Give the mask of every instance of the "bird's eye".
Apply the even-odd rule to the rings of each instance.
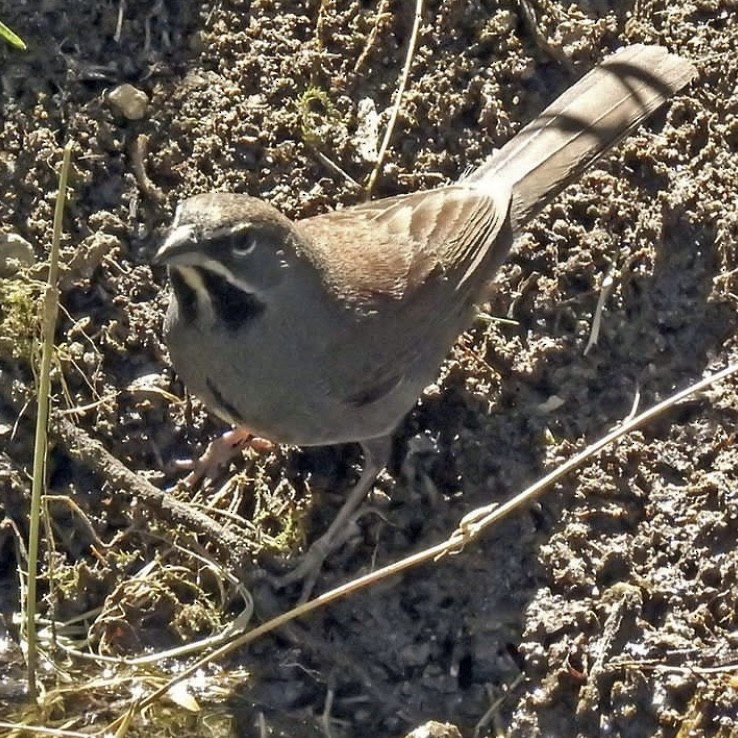
[[[231,251],[235,257],[243,257],[248,255],[256,248],[256,241],[253,235],[247,231],[243,231],[238,233],[233,234],[230,239],[231,243],[230,244]]]

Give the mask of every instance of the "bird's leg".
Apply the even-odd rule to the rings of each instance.
[[[312,544],[298,565],[290,572],[277,580],[277,586],[282,587],[303,580],[302,602],[308,598],[326,557],[336,547],[336,542],[341,540],[342,529],[346,526],[367,495],[378,475],[386,466],[389,460],[391,449],[391,436],[386,436],[360,442],[364,455],[364,466],[361,476],[326,532]]]
[[[205,451],[199,458],[177,462],[177,468],[191,471],[184,480],[188,486],[193,487],[205,478],[213,478],[222,466],[241,453],[242,450],[248,447],[253,447],[260,451],[266,451],[272,448],[273,444],[265,439],[254,437],[252,433],[245,428],[237,427],[223,434],[211,442]]]

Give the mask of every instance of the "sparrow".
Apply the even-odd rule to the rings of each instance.
[[[248,195],[218,192],[193,196],[179,203],[171,230],[154,257],[156,264],[166,264],[173,292],[163,328],[173,365],[188,387],[217,416],[236,427],[228,441],[234,445],[259,436],[278,443],[312,446],[358,442],[364,451],[363,473],[329,528],[282,584],[314,576],[388,460],[392,433],[436,375],[453,342],[470,323],[487,284],[532,219],[567,185],[579,179],[585,170],[697,74],[693,64],[659,46],[634,45],[618,51],[579,80],[497,152],[460,181],[436,189],[380,199],[293,222],[269,204]]]

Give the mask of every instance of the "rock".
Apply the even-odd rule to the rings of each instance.
[[[0,233],[0,277],[9,277],[14,275],[22,268],[32,266],[35,262],[35,257],[33,247],[29,242],[19,235],[10,231],[9,233]]]
[[[457,727],[448,723],[442,723],[435,721],[431,721],[410,732],[405,738],[461,738],[461,734]]]
[[[112,108],[128,120],[141,120],[145,115],[148,104],[148,99],[147,94],[130,84],[126,83],[118,86],[111,91],[108,95],[108,101]]]

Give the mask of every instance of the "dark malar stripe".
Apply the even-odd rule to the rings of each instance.
[[[197,272],[202,279],[211,301],[216,321],[229,331],[234,332],[244,330],[250,323],[261,315],[265,307],[264,303],[251,294],[236,287],[222,277],[206,269],[198,268]]]
[[[209,377],[206,377],[206,386],[212,394],[215,401],[225,419],[234,424],[240,424],[242,421],[240,414],[233,404],[227,401],[215,384]]]

